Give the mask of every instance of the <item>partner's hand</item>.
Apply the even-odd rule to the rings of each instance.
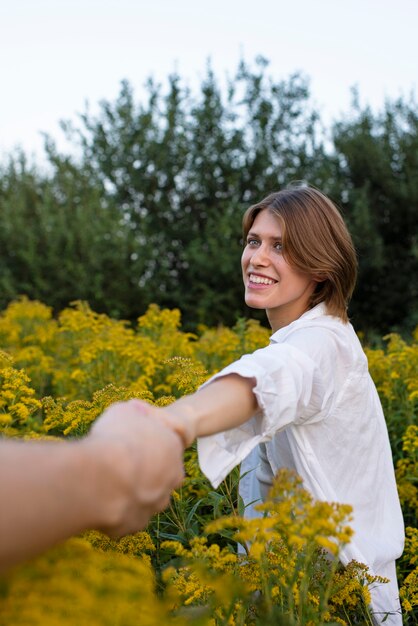
[[[112,536],[118,536],[136,531],[146,526],[152,515],[168,506],[171,492],[180,485],[184,477],[182,460],[183,450],[181,440],[164,419],[158,419],[152,406],[137,400],[112,404],[95,423],[85,441],[85,445],[91,445],[91,452],[107,457],[104,460],[107,479],[106,489],[110,496],[107,501],[112,505],[106,511],[102,529]]]
[[[182,400],[176,402],[170,405],[163,407],[157,407],[141,400],[135,400],[138,407],[140,407],[144,414],[150,417],[161,421],[179,436],[183,443],[184,448],[188,447],[196,438],[196,426],[189,407],[182,404]]]

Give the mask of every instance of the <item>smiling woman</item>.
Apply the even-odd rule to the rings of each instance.
[[[295,320],[309,308],[309,302],[316,287],[317,281],[310,275],[292,267],[287,261],[283,252],[282,238],[280,221],[270,210],[263,210],[256,216],[250,231],[247,236],[247,243],[242,256],[242,267],[245,290],[245,303],[252,308],[265,308],[271,328],[275,331]]]
[[[356,561],[366,564],[372,573],[388,578],[390,582],[371,588],[371,611],[373,622],[399,626],[402,622],[394,561],[402,554],[404,534],[403,524],[386,424],[377,392],[369,373],[367,360],[356,334],[348,319],[347,308],[355,283],[357,264],[351,237],[338,210],[328,198],[314,188],[304,186],[287,189],[272,194],[246,211],[243,223],[246,242],[242,257],[242,267],[246,301],[249,306],[266,309],[273,332],[268,346],[245,356],[223,369],[197,391],[162,409],[147,409],[166,421],[188,444],[197,436],[201,469],[216,487],[235,466],[242,462],[241,492],[247,504],[261,497],[265,499],[276,474],[285,467],[295,470],[316,500],[352,505],[354,540],[340,549],[339,558],[343,565]],[[255,471],[256,480],[249,480]]]
[[[243,217],[243,233],[248,245],[242,257],[244,272],[244,262],[248,260],[247,248],[257,248],[261,242],[257,236],[252,236],[253,231],[258,229],[255,223],[262,219],[274,250],[280,251],[286,261],[287,267],[292,268],[296,282],[304,277],[309,291],[314,286],[300,313],[295,312],[296,318],[306,310],[321,302],[325,302],[329,313],[339,316],[343,321],[348,321],[347,308],[354,289],[357,273],[357,260],[351,237],[340,214],[332,202],[318,190],[306,186],[286,189],[269,195],[265,199],[249,208]],[[246,303],[258,309],[258,305]]]

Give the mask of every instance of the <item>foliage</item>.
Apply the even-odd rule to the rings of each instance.
[[[46,301],[58,311],[76,298],[91,300],[99,310],[106,308],[109,314],[120,315],[123,311],[116,301],[125,302],[124,308],[129,307],[129,295],[134,288],[135,276],[131,271],[130,256],[133,252],[131,232],[125,226],[119,210],[106,196],[103,186],[88,166],[79,167],[68,158],[61,156],[50,145],[48,153],[52,172],[47,176],[39,172],[34,166],[30,168],[23,154],[11,159],[8,165],[0,173],[0,238],[1,260],[0,280],[1,302],[4,304],[22,293]],[[107,287],[111,280],[112,288]]]
[[[0,603],[0,623],[10,625],[30,624],[34,626],[55,626],[59,624],[88,624],[94,626],[135,626],[139,623],[144,626],[159,626],[166,623],[181,626],[185,624],[185,620],[169,616],[169,607],[155,595],[155,574],[146,559],[115,551],[105,551],[94,549],[86,539],[74,538],[31,563],[20,568],[11,577],[2,579],[2,596]]]
[[[414,101],[401,101],[387,102],[383,110],[375,115],[367,108],[362,110],[355,92],[351,116],[335,124],[333,135],[336,162],[334,179],[336,186],[333,197],[338,200],[348,220],[358,252],[360,264],[359,280],[352,308],[352,312],[356,327],[366,330],[379,329],[383,331],[398,330],[407,325],[411,331],[418,322],[416,304],[418,296],[418,219],[416,209],[418,198],[418,181],[415,173],[418,163],[418,108]],[[367,326],[361,321],[368,319]]]
[[[249,312],[243,303],[239,262],[241,253],[240,224],[244,208],[295,180],[304,180],[324,190],[340,205],[352,231],[359,254],[360,268],[359,280],[351,308],[356,328],[368,333],[410,332],[418,322],[416,306],[418,278],[417,201],[418,110],[415,101],[388,102],[378,114],[361,108],[355,96],[350,113],[326,131],[311,100],[308,79],[298,73],[280,81],[269,74],[267,59],[259,57],[252,64],[242,61],[224,89],[209,65],[195,94],[176,73],[162,86],[149,79],[142,102],[137,102],[131,86],[124,80],[114,102],[102,101],[95,116],[87,109],[76,121],[61,124],[79,157],[60,154],[51,138],[46,138],[45,153],[48,166],[44,172],[30,165],[22,152],[11,156],[0,169],[0,308],[22,294],[50,304],[56,313],[75,300],[88,301],[94,310],[132,321],[144,313],[152,302],[170,308],[181,307],[184,327],[194,331],[199,324],[232,326],[244,314],[261,320],[260,312]]]
[[[350,511],[346,506],[314,501],[291,472],[279,474],[269,501],[260,506],[265,517],[244,520],[242,503],[237,496],[238,471],[232,472],[215,492],[200,472],[194,446],[185,452],[186,479],[166,511],[154,517],[147,530],[115,542],[93,530],[14,570],[1,584],[0,623],[15,624],[81,623],[102,624],[172,624],[233,625],[371,624],[367,608],[369,585],[375,580],[363,565],[353,562],[345,568],[338,566],[338,552],[350,538]],[[139,396],[161,405],[192,390],[228,361],[268,343],[268,333],[255,321],[240,320],[234,328],[200,328],[196,335],[181,330],[180,312],[152,306],[132,325],[93,311],[85,302],[77,302],[54,318],[49,306],[22,298],[11,303],[0,315],[0,433],[15,438],[82,436],[107,405],[116,400]],[[409,343],[392,333],[383,348],[367,350],[370,367],[382,401],[389,428],[400,495],[407,528],[406,552],[397,564],[405,625],[418,623],[418,510],[417,501],[418,459],[418,432],[416,421],[418,398],[418,333]],[[237,553],[237,542],[245,548]]]

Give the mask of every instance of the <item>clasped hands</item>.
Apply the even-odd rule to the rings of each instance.
[[[111,536],[119,536],[133,532],[145,526],[153,514],[167,507],[173,490],[179,487],[184,479],[183,458],[184,449],[196,439],[196,430],[190,414],[186,407],[173,408],[168,407],[160,408],[141,400],[134,399],[124,402],[116,403],[108,407],[93,425],[83,444],[88,447],[89,457],[100,461],[100,475],[106,484],[106,497],[99,501],[107,506],[94,525]],[[96,505],[97,512],[101,508]]]
[[[152,514],[168,506],[172,490],[180,486],[184,478],[183,451],[198,437],[203,437],[238,426],[251,417],[258,408],[253,389],[256,380],[232,374],[222,378],[192,394],[182,397],[166,407],[158,407],[137,399],[111,405],[93,425],[86,442],[102,449],[101,458],[105,465],[102,475],[107,474],[107,491],[114,501],[113,522],[100,525],[110,535],[120,535],[144,526]]]
[[[142,414],[158,420],[170,429],[180,437],[184,448],[189,447],[197,437],[197,428],[196,423],[193,419],[192,412],[189,407],[184,406],[178,407],[179,402],[163,407],[158,407],[141,400],[135,400],[136,407]]]

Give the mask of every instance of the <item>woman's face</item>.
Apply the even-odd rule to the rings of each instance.
[[[245,291],[245,302],[251,308],[265,308],[271,326],[274,331],[290,323],[300,317],[308,308],[310,297],[314,290],[317,283],[312,277],[290,266],[285,259],[282,252],[282,230],[280,220],[266,208],[257,215],[248,234],[241,261]]]

